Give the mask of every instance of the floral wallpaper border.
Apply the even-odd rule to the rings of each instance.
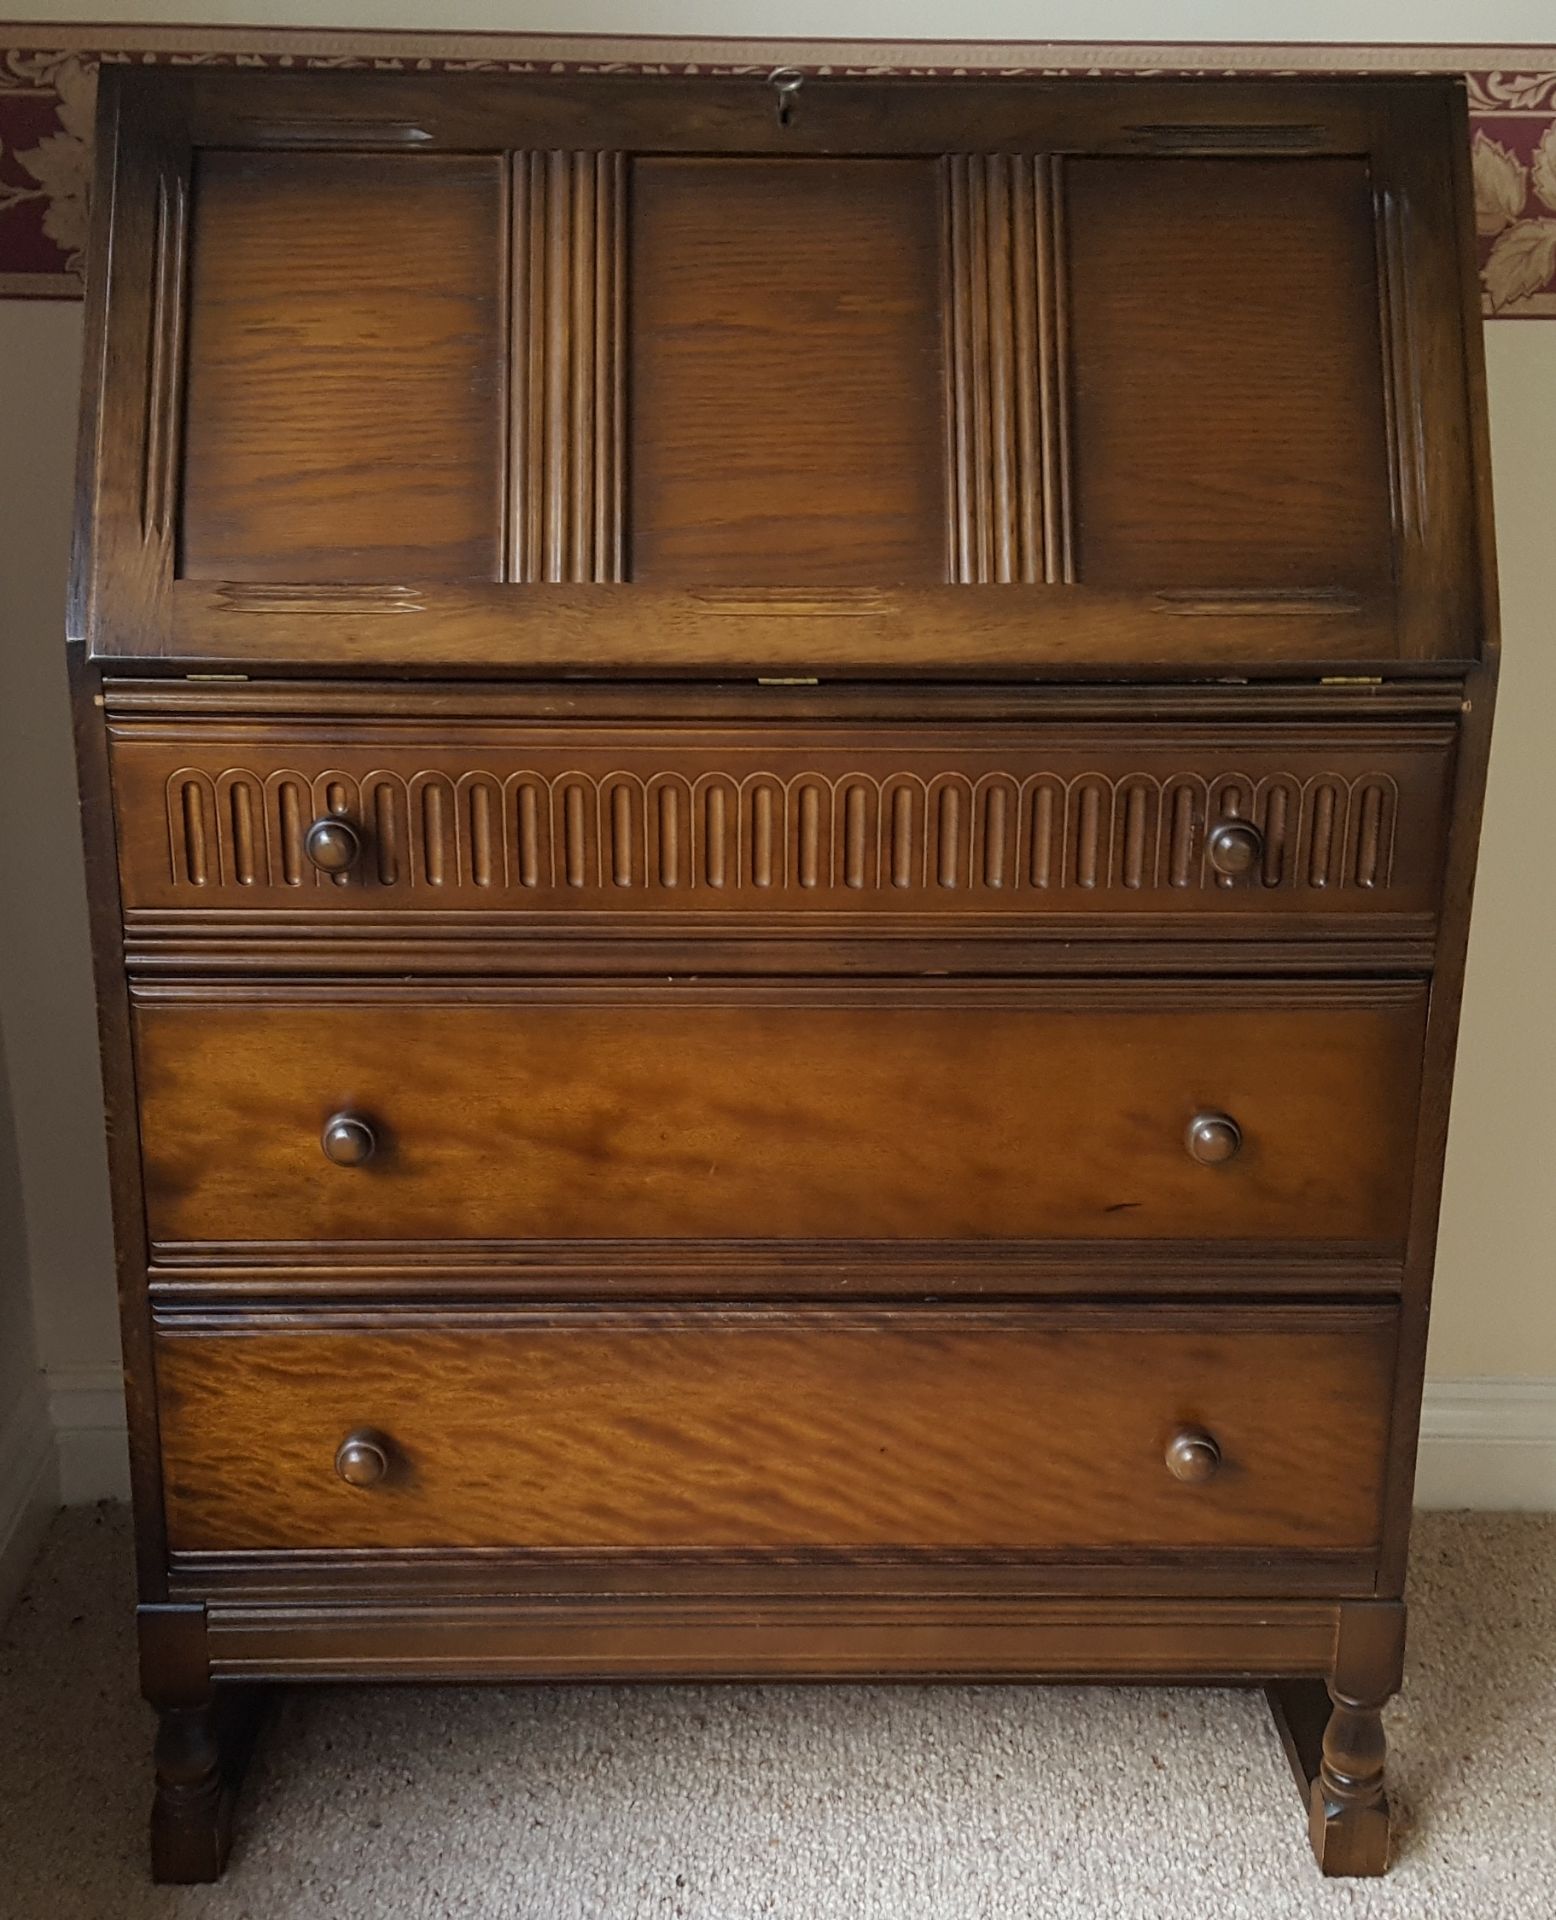
[[[1085,72],[1461,71],[1467,73],[1473,133],[1473,170],[1485,313],[1494,318],[1556,318],[1556,46],[1515,48],[988,45],[611,40],[585,36],[401,34],[182,28],[129,30],[112,42],[101,27],[0,27],[0,297],[80,297],[86,233],[91,131],[98,68],[108,62],[372,69],[395,71],[764,73],[777,62],[820,73],[1021,75]]]

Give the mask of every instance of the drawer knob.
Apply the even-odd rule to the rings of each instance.
[[[380,1436],[367,1428],[350,1432],[342,1441],[335,1454],[335,1469],[341,1480],[354,1487],[365,1488],[379,1483],[386,1477],[389,1465],[388,1447]]]
[[[1211,1435],[1199,1429],[1183,1428],[1173,1435],[1165,1450],[1165,1463],[1172,1476],[1179,1481],[1188,1484],[1204,1484],[1213,1478],[1220,1469],[1222,1458],[1220,1447]]]
[[[1190,1123],[1186,1137],[1187,1150],[1196,1161],[1209,1166],[1225,1164],[1234,1158],[1241,1149],[1244,1138],[1237,1122],[1224,1113],[1205,1112],[1196,1115]]]
[[[377,1146],[377,1139],[373,1128],[364,1118],[348,1113],[338,1113],[327,1120],[321,1135],[322,1150],[327,1158],[336,1165],[348,1167],[360,1166],[372,1158]]]
[[[304,838],[304,850],[311,863],[321,872],[335,876],[349,871],[359,859],[362,848],[360,836],[350,822],[335,816],[326,816],[312,822]]]
[[[1218,874],[1230,878],[1242,878],[1256,871],[1262,862],[1264,847],[1263,836],[1254,825],[1242,821],[1228,821],[1220,824],[1211,830],[1207,840],[1207,850],[1211,865]]]

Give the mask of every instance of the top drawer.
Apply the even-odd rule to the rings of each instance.
[[[113,778],[125,908],[136,917],[256,911],[335,926],[387,913],[487,925],[495,915],[561,931],[851,931],[867,934],[1069,932],[1161,916],[1191,934],[1196,924],[1255,933],[1429,929],[1439,889],[1454,738],[1452,722],[1332,723],[1034,720],[1030,722],[438,719],[385,688],[382,699],[405,717],[116,719],[112,726]]]

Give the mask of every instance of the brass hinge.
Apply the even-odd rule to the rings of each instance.
[[[185,675],[187,681],[233,681],[246,682],[250,676],[242,673],[189,673]]]
[[[1326,686],[1377,686],[1383,684],[1382,676],[1326,676],[1321,678],[1319,684]]]
[[[814,686],[819,684],[819,678],[808,676],[795,676],[791,677],[758,677],[757,684],[763,686]]]

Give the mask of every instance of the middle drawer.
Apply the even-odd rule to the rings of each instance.
[[[1064,982],[1000,985],[944,981],[913,983],[411,986],[144,984],[135,989],[135,1041],[150,1238],[159,1246],[370,1241],[1106,1241],[1337,1242],[1397,1252],[1407,1229],[1427,988],[1417,983]]]

